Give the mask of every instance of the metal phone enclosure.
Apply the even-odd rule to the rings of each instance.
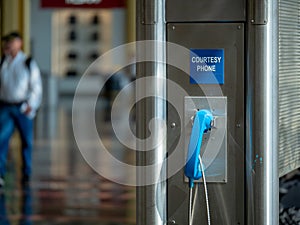
[[[189,22],[191,23],[169,22],[167,26],[167,41],[177,44],[186,48],[187,52],[180,62],[186,64],[187,73],[171,65],[167,65],[167,79],[173,81],[186,91],[185,95],[172,87],[167,88],[167,99],[177,96],[176,100],[181,107],[176,108],[169,103],[167,107],[168,131],[167,143],[168,157],[173,155],[176,149],[181,149],[181,154],[178,158],[178,164],[185,165],[187,147],[191,130],[191,118],[197,109],[210,110],[215,118],[214,127],[203,137],[201,154],[206,171],[207,185],[209,196],[209,202],[211,210],[211,219],[214,224],[230,225],[234,224],[244,225],[245,217],[245,103],[245,88],[244,84],[245,64],[244,24],[239,22],[227,23]],[[184,168],[173,175],[169,175],[167,187],[168,220],[180,225],[188,223],[188,200],[189,186],[184,175]],[[192,225],[206,222],[205,197],[201,178],[199,183],[195,183],[195,190],[199,189],[194,200],[195,204],[194,217],[198,219],[193,221]],[[178,56],[167,49],[167,59]],[[169,169],[173,165],[167,165]]]

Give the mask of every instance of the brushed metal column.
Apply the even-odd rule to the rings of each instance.
[[[279,223],[278,167],[278,4],[277,0],[262,1],[260,0],[250,0],[248,7],[248,28],[247,66],[248,68],[247,75],[246,120],[246,148],[247,210],[247,225],[275,225]]]
[[[137,137],[144,139],[154,134],[154,139],[146,143],[137,143],[143,151],[137,152],[137,165],[146,169],[137,169],[137,183],[140,185],[148,182],[147,179],[153,180],[152,184],[145,185],[137,187],[137,225],[161,225],[165,223],[166,217],[166,181],[159,182],[159,179],[166,175],[164,166],[159,166],[158,163],[163,161],[166,156],[166,140],[159,143],[159,137],[165,136],[157,119],[166,121],[166,104],[164,100],[155,96],[166,97],[166,83],[159,78],[166,78],[166,66],[162,63],[157,62],[164,62],[166,54],[162,45],[147,45],[141,48],[137,47],[137,61],[139,61],[139,57],[145,54],[155,61],[149,62],[141,62],[137,64],[137,79],[142,79],[146,77],[152,77],[154,82],[142,82],[137,88],[137,95],[147,95],[147,93],[154,93],[154,97],[147,98],[137,103]],[[165,25],[165,5],[164,0],[141,0],[137,2],[137,21],[136,25],[137,31],[137,41],[152,40],[164,42],[166,38]],[[150,170],[145,168],[147,165],[156,165]],[[149,132],[149,126],[151,120],[152,132]],[[151,150],[147,149],[150,146],[155,146]]]

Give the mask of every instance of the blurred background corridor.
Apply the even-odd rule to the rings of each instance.
[[[72,131],[71,110],[72,102],[72,98],[65,97],[61,99],[57,109],[51,108],[41,109],[37,118],[33,157],[33,173],[30,186],[22,188],[20,184],[20,170],[21,161],[19,141],[17,136],[12,140],[9,157],[8,168],[8,172],[5,178],[6,182],[5,186],[0,194],[0,224],[27,224],[42,225],[46,224],[61,225],[93,224],[102,225],[116,225],[120,224],[125,225],[135,224],[135,187],[120,185],[104,178],[97,174],[86,162],[77,147]],[[106,117],[106,107],[109,102],[104,99],[98,103],[97,116],[98,126],[101,127],[101,138],[107,144],[109,148],[121,157],[126,157],[134,163],[134,155],[127,152],[124,153],[124,148],[114,138],[110,124]]]
[[[0,225],[82,225],[128,225],[135,224],[135,187],[118,184],[101,176],[87,163],[79,150],[74,137],[72,125],[72,107],[74,94],[79,81],[92,63],[105,52],[118,46],[135,40],[135,0],[71,1],[58,0],[54,1],[40,0],[1,0],[0,5],[0,33],[1,37],[12,31],[17,31],[23,36],[23,51],[37,62],[42,74],[43,88],[43,100],[42,105],[35,120],[35,128],[33,158],[33,173],[29,186],[22,187],[20,183],[22,162],[20,150],[21,144],[17,132],[12,139],[10,145],[5,182],[0,194]],[[103,67],[89,70],[85,84],[78,94],[82,100],[82,113],[80,108],[80,113],[84,114],[86,109],[84,104],[90,100],[90,96],[99,95],[95,115],[96,125],[100,136],[106,147],[115,158],[130,164],[135,164],[135,156],[133,151],[126,149],[116,138],[111,126],[110,109],[114,98],[119,90],[130,81],[134,79],[134,72],[131,67],[120,71],[109,80],[100,94],[100,87],[108,76],[123,62],[130,62],[134,59],[135,49],[119,54],[119,58],[109,59]],[[103,159],[99,158],[99,164],[105,163]],[[73,118],[81,122],[83,118]],[[134,127],[134,117],[131,121]]]

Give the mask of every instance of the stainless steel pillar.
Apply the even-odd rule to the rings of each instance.
[[[247,188],[246,192],[247,198],[247,225],[274,225],[278,224],[279,213],[278,212],[279,205],[278,182],[278,83],[278,4],[277,0],[262,1],[258,0],[250,0],[248,3],[248,36],[247,63],[248,67],[247,76],[246,119],[247,117],[246,128],[246,166]]]
[[[166,181],[159,182],[158,179],[165,175],[165,168],[158,163],[165,159],[166,155],[166,141],[159,142],[161,136],[165,136],[164,131],[160,129],[160,120],[166,121],[166,106],[165,102],[162,98],[154,97],[149,97],[137,103],[137,137],[144,139],[151,135],[155,136],[147,143],[138,143],[140,149],[144,150],[137,153],[137,164],[140,168],[145,167],[145,169],[138,169],[137,174],[137,181],[138,185],[147,183],[147,179],[151,177],[154,183],[137,187],[137,225],[163,225],[166,217],[166,204],[164,199],[166,198]],[[141,49],[137,48],[137,62],[141,54],[146,54],[155,61],[151,62],[142,62],[137,64],[137,78],[142,79],[149,76],[153,78],[153,82],[148,83],[144,82],[137,87],[137,95],[144,96],[148,93],[154,93],[154,96],[166,97],[166,84],[160,78],[166,78],[166,66],[162,63],[157,63],[164,61],[165,55],[165,49],[158,45],[147,45]],[[137,41],[152,40],[163,42],[165,41],[165,7],[164,0],[141,0],[137,2]],[[152,133],[149,132],[149,128],[150,120],[152,123]],[[147,165],[156,165],[150,170],[146,168]],[[150,146],[156,146],[151,149],[146,149]]]

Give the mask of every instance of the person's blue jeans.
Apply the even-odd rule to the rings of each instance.
[[[22,168],[23,176],[30,176],[31,174],[32,159],[31,159],[33,139],[33,121],[20,111],[20,105],[0,105],[0,177],[5,175],[7,156],[9,146],[9,142],[15,128],[17,128],[20,134],[22,145],[22,154],[23,166]]]

